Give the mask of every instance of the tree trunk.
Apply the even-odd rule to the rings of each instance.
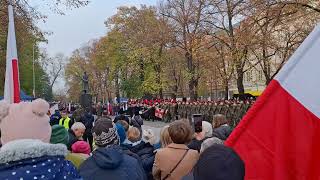
[[[237,67],[237,86],[239,94],[240,99],[243,100],[244,98],[244,94],[245,92],[243,82],[244,75],[243,71],[241,67]]]
[[[161,66],[162,65],[158,64],[154,66],[154,68],[156,72],[156,82],[160,87],[158,93],[158,94],[161,100],[162,98],[163,100],[163,90],[161,80]]]
[[[119,77],[119,73],[117,69],[115,76],[115,83],[116,97],[118,103],[120,103],[120,88]]]
[[[185,57],[186,58],[188,71],[190,75],[190,78],[188,83],[189,89],[189,95],[191,100],[197,100],[197,96],[196,89],[195,89],[197,85],[195,84],[197,84],[197,80],[195,80],[195,71],[193,63],[193,59],[192,54],[191,54],[188,52],[186,52]]]
[[[228,100],[229,98],[229,89],[227,81],[225,84],[225,100]]]
[[[139,76],[142,83],[144,80],[144,62],[142,56],[139,61],[140,65],[139,63],[140,69],[140,75]]]

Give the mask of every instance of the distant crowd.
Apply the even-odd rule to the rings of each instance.
[[[231,180],[244,180],[244,164],[235,151],[223,145],[232,130],[225,116],[220,114],[214,115],[210,121],[202,121],[200,131],[195,129],[189,119],[183,118],[173,121],[168,125],[162,128],[159,141],[152,129],[144,129],[142,126],[144,122],[140,111],[135,111],[133,115],[129,116],[122,112],[114,117],[109,115],[95,115],[90,107],[85,109],[78,115],[75,109],[70,118],[68,112],[56,110],[50,117],[48,116],[49,104],[40,98],[35,101],[9,105],[2,101],[0,103],[0,118],[1,140],[2,146],[0,150],[0,179],[17,179],[21,180],[38,179],[71,179],[97,180],[101,179],[124,180],[145,180],[149,179],[162,180],[194,179]]]

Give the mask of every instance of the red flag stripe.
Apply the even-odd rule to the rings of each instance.
[[[19,78],[18,61],[17,59],[13,59],[12,62],[13,83],[14,93],[14,103],[19,103],[20,101],[20,93]]]
[[[292,96],[274,79],[254,106],[249,111],[238,126],[227,140],[225,144],[235,149],[236,151],[244,161],[246,166],[246,180],[307,180],[320,179],[320,171],[317,170],[320,165],[320,143],[318,143],[320,138],[320,119],[311,112]]]

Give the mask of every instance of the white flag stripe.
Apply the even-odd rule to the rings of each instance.
[[[320,25],[318,25],[313,31],[305,40],[296,51],[275,78],[288,93],[289,93],[310,111],[318,117],[320,118]]]
[[[13,69],[13,65],[12,60],[18,60],[17,54],[16,41],[15,30],[14,19],[13,8],[10,4],[8,7],[8,13],[9,18],[8,31],[7,43],[6,68],[5,84],[4,91],[4,100],[5,100],[9,103],[14,103],[14,88]]]

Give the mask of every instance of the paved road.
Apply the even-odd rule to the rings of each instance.
[[[141,127],[144,129],[152,129],[154,132],[157,138],[157,141],[159,141],[160,136],[160,132],[163,126],[167,125],[167,123],[160,122],[156,121],[155,122],[149,121],[144,121],[144,125]]]

